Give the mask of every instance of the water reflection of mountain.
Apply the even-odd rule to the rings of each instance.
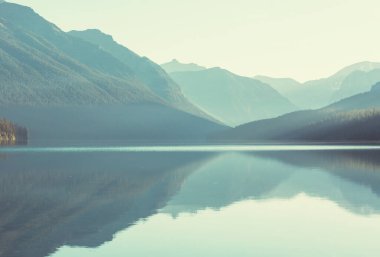
[[[44,257],[62,245],[94,247],[112,239],[114,234],[160,211],[175,215],[184,212],[192,212],[207,208],[220,208],[245,199],[287,199],[302,193],[331,200],[350,211],[359,214],[380,213],[380,153],[375,151],[339,152],[266,152],[250,154],[228,153],[218,155],[202,153],[47,153],[11,154],[0,160],[0,257]]]
[[[286,164],[289,164],[298,167],[302,167],[306,169],[315,168],[320,168],[325,170],[344,179],[350,180],[354,183],[365,186],[370,189],[380,197],[380,151],[371,150],[371,151],[361,150],[363,151],[304,151],[295,153],[287,152],[267,152],[262,154],[261,156],[276,159]]]
[[[94,247],[112,239],[113,235],[117,232],[128,227],[137,221],[156,213],[157,209],[164,207],[172,195],[176,193],[184,179],[195,169],[210,156],[202,154],[134,153],[93,153],[67,154],[31,154],[9,155],[6,159],[0,160],[0,256],[13,257],[29,257],[46,256],[62,245],[69,245]]]
[[[380,213],[380,152],[373,151],[319,152],[266,152],[251,154],[237,154],[237,153],[221,155],[203,166],[186,180],[181,190],[169,203],[163,211],[176,215],[182,212],[193,212],[201,209],[210,208],[217,209],[229,205],[234,202],[246,199],[270,199],[274,198],[287,199],[302,193],[331,200],[350,211],[359,214]]]

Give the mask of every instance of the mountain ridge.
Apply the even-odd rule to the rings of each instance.
[[[166,72],[171,73],[175,72],[192,71],[199,71],[207,69],[207,68],[204,67],[194,63],[182,63],[177,60],[178,59],[173,59],[173,60],[167,63],[161,64],[161,66]]]
[[[215,139],[231,141],[258,142],[327,142],[376,142],[380,141],[380,135],[379,131],[380,123],[380,89],[379,91],[380,82],[372,87],[371,91],[353,96],[342,100],[323,108],[316,110],[304,110],[286,114],[277,118],[264,120],[248,123],[222,133],[215,135]]]
[[[275,88],[295,104],[303,109],[318,109],[350,96],[368,91],[372,85],[380,80],[380,63],[378,62],[363,61],[344,67],[330,76],[324,78],[311,80],[301,83],[294,80],[292,81],[293,85],[291,87],[287,86],[288,82],[283,79],[279,79],[262,76],[255,76],[259,79]]]
[[[157,64],[156,64],[146,57],[141,57],[123,45],[120,44],[114,40],[112,36],[105,33],[97,29],[89,29],[82,31],[70,31],[68,34],[92,44],[93,44],[100,48],[119,60],[130,68],[137,76],[152,92],[173,105],[177,108],[183,111],[205,118],[218,122],[212,117],[204,113],[191,103],[182,93],[181,89],[163,69]]]
[[[42,120],[48,124],[54,122],[63,125],[52,132],[57,135],[83,135],[83,129],[88,129],[95,137],[108,138],[112,134],[130,138],[122,133],[124,127],[126,132],[138,130],[144,124],[151,124],[146,135],[139,134],[139,139],[146,137],[167,139],[194,138],[204,138],[205,134],[225,127],[188,101],[179,88],[159,66],[146,58],[139,57],[122,45],[124,53],[128,51],[136,61],[142,63],[141,66],[127,63],[97,45],[64,32],[28,7],[9,3],[1,3],[0,8],[0,40],[0,59],[3,63],[0,67],[0,100],[1,112],[9,119],[17,118],[17,122],[31,128],[31,142],[36,134],[36,130],[45,131],[38,123]],[[81,113],[84,118],[73,121],[78,130],[66,134],[64,121],[68,122],[77,113]],[[98,121],[101,125],[108,121],[115,126],[100,126],[109,130],[96,132],[94,126]],[[112,111],[101,116],[94,113],[99,108],[87,108],[91,106],[102,108]],[[32,116],[28,117],[18,111],[22,108]],[[167,94],[159,95],[157,88]],[[161,120],[152,116],[159,113]],[[129,118],[135,122],[124,123]],[[61,121],[57,114],[64,114]],[[139,70],[140,66],[149,68]],[[136,114],[140,115],[139,119],[135,118]],[[48,111],[49,108],[58,112]],[[184,129],[183,133],[177,130]]]
[[[211,115],[221,120],[231,126],[239,125],[245,122],[271,117],[275,117],[290,111],[298,109],[284,97],[274,89],[268,85],[257,80],[237,75],[227,70],[217,67],[198,71],[173,72],[170,75],[180,86],[185,96],[195,104]]]

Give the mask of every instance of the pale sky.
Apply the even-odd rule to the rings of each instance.
[[[65,30],[96,28],[114,36],[116,40],[141,55],[146,56],[159,64],[175,58],[183,62],[192,62],[209,67],[220,66],[241,75],[252,76],[260,74],[277,77],[291,77],[302,81],[328,76],[344,66],[363,61],[380,61],[380,0],[374,0],[106,0],[12,0],[14,2],[30,6],[42,16]]]

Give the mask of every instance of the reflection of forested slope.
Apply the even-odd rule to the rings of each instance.
[[[170,201],[169,206],[165,208],[165,211],[175,214],[181,212],[191,212],[208,207],[218,209],[237,201],[252,197],[258,199],[264,198],[274,188],[292,175],[292,170],[284,170],[282,165],[278,163],[263,159],[253,159],[245,155],[234,153],[221,155],[207,163],[189,177],[185,182],[180,192]]]
[[[275,152],[265,152],[252,154],[228,154],[222,155],[210,162],[194,173],[186,180],[181,190],[169,203],[163,211],[175,214],[186,212],[191,212],[206,208],[220,208],[241,200],[252,198],[257,199],[287,199],[301,193],[305,193],[311,196],[323,198],[333,201],[342,207],[354,213],[365,214],[372,212],[380,213],[380,173],[376,172],[379,168],[379,153],[373,152]]]
[[[361,184],[368,187],[380,197],[380,151],[376,151],[372,150],[373,151],[314,151],[290,152],[268,152],[262,153],[262,156],[273,158],[287,164],[293,165],[297,167],[312,168],[321,168],[331,173],[358,184]]]
[[[29,256],[45,256],[63,245],[97,246],[112,239],[113,234],[131,225],[140,219],[150,216],[163,206],[178,189],[185,177],[207,156],[196,154],[138,154],[115,153],[109,154],[77,153],[75,154],[48,154],[43,156],[38,154],[22,155],[11,155],[0,161],[0,204],[2,208],[0,215],[0,256],[8,257]]]

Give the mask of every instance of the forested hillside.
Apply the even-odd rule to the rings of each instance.
[[[377,83],[368,93],[359,94],[318,110],[302,111],[291,113],[278,118],[259,121],[246,124],[230,130],[214,137],[219,139],[237,141],[289,141],[307,141],[336,141],[340,142],[359,141],[380,141],[380,83]]]
[[[210,132],[224,128],[211,117],[192,104],[182,93],[181,89],[166,73],[161,67],[145,57],[140,56],[114,41],[112,37],[97,30],[91,30],[84,32],[69,33],[65,32],[36,13],[31,8],[3,1],[0,5],[0,100],[0,116],[26,126],[30,132],[30,142],[34,141],[37,136],[46,140],[62,138],[95,140],[120,139],[134,139],[138,140],[161,139],[203,138]],[[82,115],[77,120],[77,114]],[[133,138],[137,133],[139,138]]]
[[[16,125],[7,120],[3,119],[0,119],[0,144],[7,144],[26,143],[27,141],[27,130],[24,128]]]

